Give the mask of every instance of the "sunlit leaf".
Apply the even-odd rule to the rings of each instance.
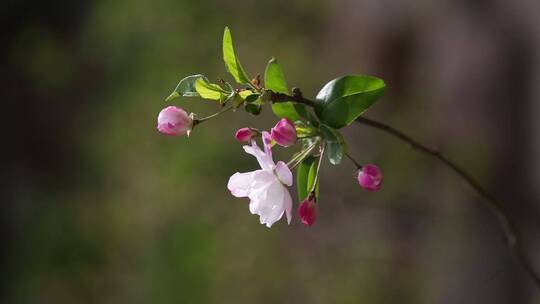
[[[208,82],[208,79],[204,75],[199,74],[188,76],[182,79],[178,84],[174,90],[166,99],[167,102],[177,97],[183,96],[184,97],[198,97],[199,93],[196,91],[195,82],[201,78]]]
[[[249,96],[255,94],[250,90],[243,90],[238,93],[244,100]]]
[[[281,93],[288,94],[288,88],[285,79],[283,71],[281,67],[275,58],[272,58],[268,63],[265,70],[264,83],[265,81],[265,88],[273,91]]]
[[[232,92],[228,92],[218,85],[209,82],[204,78],[200,78],[195,81],[195,85],[196,91],[200,96],[205,99],[216,100],[222,102],[226,100],[231,96]]]
[[[272,58],[268,63],[266,67],[264,79],[265,83],[265,88],[274,92],[289,94],[289,92],[284,75],[283,70],[275,58]],[[301,119],[306,110],[304,105],[291,102],[272,103],[272,110],[276,116],[283,118],[287,118],[293,121],[297,121]]]
[[[250,80],[242,66],[238,58],[234,48],[232,37],[230,30],[227,26],[224,31],[223,42],[223,56],[226,67],[228,71],[233,77],[237,83],[246,84],[250,83]]]

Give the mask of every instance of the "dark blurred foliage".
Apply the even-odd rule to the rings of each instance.
[[[300,87],[311,98],[326,81],[343,74],[372,74],[387,80],[388,94],[367,114],[402,129],[444,150],[505,202],[507,210],[518,223],[529,257],[540,270],[539,139],[537,116],[540,112],[540,2],[535,0],[503,1],[347,0],[189,1],[165,0],[36,1],[3,0],[0,4],[0,84],[3,103],[4,164],[2,172],[3,303],[494,303],[540,303],[537,290],[509,254],[495,220],[471,190],[443,166],[378,131],[355,125],[344,131],[351,153],[363,162],[379,163],[385,173],[385,185],[380,193],[366,193],[356,186],[351,165],[323,166],[319,220],[312,228],[305,228],[295,219],[290,227],[282,221],[268,231],[248,210],[246,201],[232,198],[224,185],[233,172],[252,170],[255,163],[232,138],[236,128],[248,125],[270,128],[276,119],[267,111],[258,119],[240,112],[223,116],[199,127],[190,139],[161,137],[155,130],[155,120],[165,98],[183,76],[202,72],[214,80],[227,76],[221,59],[221,36],[225,24],[231,26],[243,65],[252,74],[261,73],[268,58],[277,56],[291,85]],[[202,115],[216,112],[217,106],[202,100],[177,100],[182,107]],[[277,151],[280,160],[288,158],[291,151]]]

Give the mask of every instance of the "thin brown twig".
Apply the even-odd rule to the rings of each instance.
[[[507,244],[517,261],[531,278],[539,290],[540,288],[540,276],[535,270],[532,264],[527,258],[523,251],[520,239],[515,225],[506,212],[502,203],[484,188],[467,172],[453,161],[442,154],[438,149],[430,147],[419,142],[408,135],[395,128],[381,122],[363,117],[358,117],[355,122],[362,124],[381,130],[407,143],[413,148],[418,150],[437,159],[455,172],[460,177],[464,180],[483,198],[486,205],[492,212],[500,225]],[[293,89],[293,96],[280,93],[272,93],[271,98],[273,103],[291,101],[304,104],[311,107],[315,108],[316,104],[314,101],[304,98],[299,89]]]
[[[362,169],[362,165],[360,165],[360,163],[353,158],[348,152],[345,152],[346,157],[349,158],[350,161],[356,166],[358,170]]]
[[[432,148],[422,144],[400,131],[386,124],[363,117],[359,117],[356,122],[373,127],[388,133],[410,144],[411,147],[434,157],[439,160],[450,168],[459,176],[467,182],[480,196],[484,198],[484,201],[496,217],[504,233],[507,244],[514,254],[518,261],[533,280],[540,290],[540,277],[535,271],[532,265],[527,259],[522,251],[516,227],[504,209],[504,205],[484,188],[468,173],[454,162],[442,154],[438,149]]]

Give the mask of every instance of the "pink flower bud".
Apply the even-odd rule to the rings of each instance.
[[[180,136],[184,135],[190,131],[193,125],[193,120],[183,109],[173,106],[169,106],[160,111],[158,116],[158,120],[157,129],[163,134],[171,136]]]
[[[255,131],[250,128],[246,128],[248,127],[244,128],[238,129],[235,135],[236,140],[242,143],[246,143],[250,142],[253,137],[257,134]]]
[[[298,214],[300,218],[302,223],[307,226],[312,226],[316,219],[317,215],[317,207],[315,203],[315,196],[311,193],[306,199],[301,202],[298,208]]]
[[[377,166],[372,164],[368,164],[363,167],[358,173],[358,181],[360,186],[365,189],[369,191],[376,191],[380,190],[383,178],[382,172]]]
[[[271,136],[274,141],[281,146],[286,147],[293,145],[297,139],[297,135],[296,130],[292,122],[285,118],[282,118],[271,130]]]

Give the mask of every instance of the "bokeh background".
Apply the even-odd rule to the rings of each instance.
[[[540,2],[536,0],[483,0],[479,1],[421,0],[203,0],[195,1],[163,0],[29,1],[3,0],[0,4],[0,89],[3,107],[2,224],[2,303],[475,303],[540,303],[539,292],[508,252],[496,221],[472,190],[445,167],[383,133],[364,126],[352,126],[344,131],[352,155],[363,162],[377,163],[385,172],[384,188],[378,193],[364,192],[356,185],[352,164],[323,165],[319,221],[311,228],[304,228],[296,217],[289,227],[282,220],[269,230],[248,212],[246,200],[232,198],[225,185],[233,172],[251,170],[257,165],[232,138],[236,128],[251,125],[269,129],[276,121],[269,110],[257,118],[241,112],[227,114],[200,126],[189,139],[160,136],[155,129],[157,115],[177,82],[185,76],[201,72],[214,80],[228,77],[221,59],[221,39],[224,26],[231,26],[240,58],[250,75],[261,73],[269,57],[279,58],[291,86],[298,86],[311,98],[325,82],[343,74],[370,74],[386,79],[387,95],[367,113],[441,149],[466,168],[505,203],[505,207],[518,224],[529,257],[540,272],[540,165],[540,130],[537,119],[540,113]],[[213,103],[196,99],[176,99],[175,104],[204,116],[218,110]],[[277,152],[279,159],[288,159],[291,149]]]

